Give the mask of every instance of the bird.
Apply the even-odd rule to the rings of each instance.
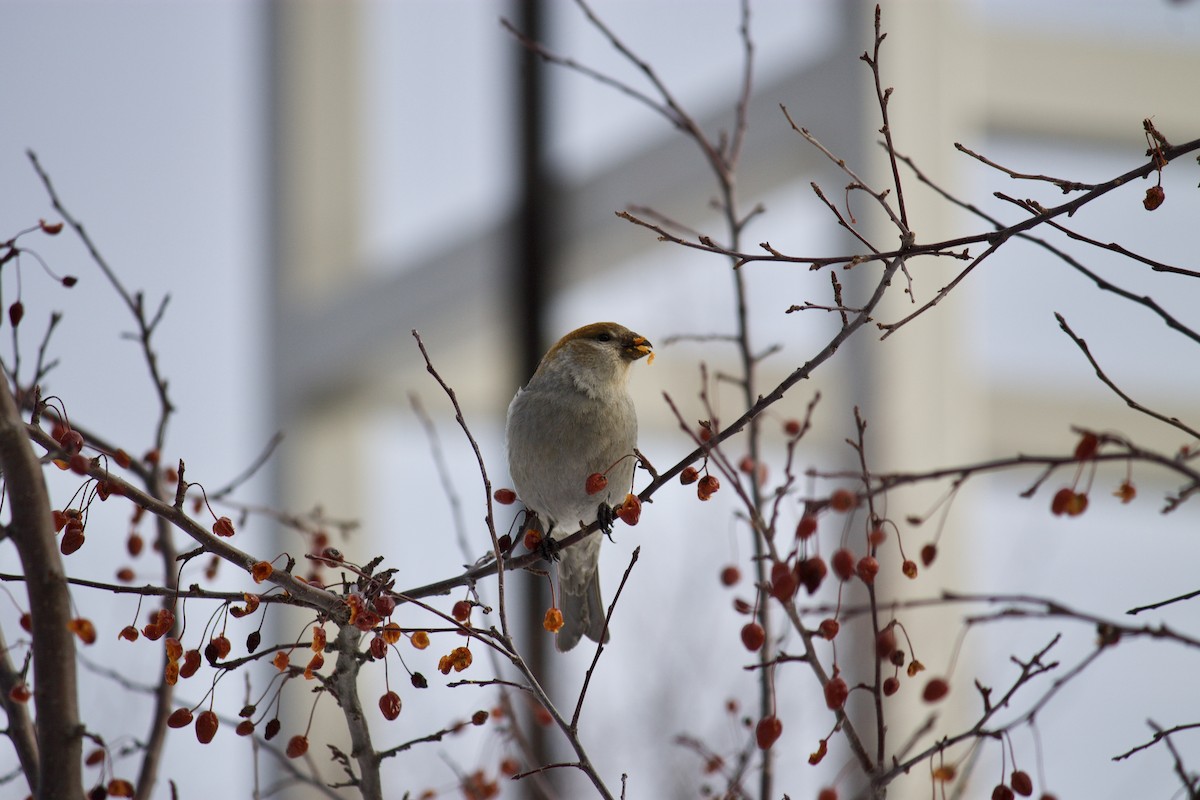
[[[599,518],[607,526],[612,520],[612,505],[622,502],[632,486],[638,425],[636,409],[627,388],[631,364],[652,353],[652,344],[644,337],[615,322],[596,322],[569,332],[547,351],[527,385],[518,389],[508,409],[505,433],[509,471],[518,498],[538,519],[552,542],[566,537]],[[601,536],[592,535],[558,553],[558,575],[563,623],[555,639],[559,652],[571,651],[585,635],[596,643],[607,637],[598,570]],[[607,485],[589,495],[589,477],[597,473],[607,477]]]

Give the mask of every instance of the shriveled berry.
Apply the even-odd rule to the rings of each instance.
[[[1155,186],[1147,189],[1143,202],[1144,208],[1149,211],[1153,211],[1160,207],[1164,201],[1165,197],[1164,189],[1160,186]]]
[[[698,498],[702,501],[706,501],[720,489],[720,483],[716,476],[709,474],[701,478],[697,486],[697,492]]]
[[[694,466],[688,466],[681,471],[680,476],[680,481],[682,485],[689,485],[696,482],[699,478],[699,471]]]
[[[810,595],[816,592],[827,573],[827,567],[825,561],[819,556],[812,557],[798,561],[796,571],[799,581],[803,584]]]
[[[910,559],[906,559],[902,564],[902,572],[908,579],[916,579],[918,572],[918,568],[916,563]]]

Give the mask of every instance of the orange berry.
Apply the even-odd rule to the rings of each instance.
[[[552,633],[556,633],[563,627],[564,623],[563,616],[561,610],[555,607],[548,609],[544,617],[543,624],[544,629]]]
[[[608,480],[606,476],[600,473],[592,473],[587,478],[585,482],[585,489],[588,495],[594,495],[604,490],[608,484]]]
[[[640,518],[642,504],[639,498],[635,495],[631,493],[626,495],[624,502],[615,511],[616,516],[628,525],[633,526],[637,525]]]
[[[694,466],[689,466],[684,468],[680,474],[680,481],[682,485],[689,485],[695,482],[699,479],[699,472]]]

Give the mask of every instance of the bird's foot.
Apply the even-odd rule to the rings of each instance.
[[[616,508],[606,503],[601,503],[597,509],[597,520],[600,525],[600,530],[611,540],[611,536],[613,528],[613,523],[616,517]]]
[[[558,541],[551,536],[547,534],[540,539],[535,549],[539,556],[548,562],[555,562],[559,560],[561,548]]]

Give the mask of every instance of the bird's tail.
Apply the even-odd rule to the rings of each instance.
[[[605,628],[605,611],[600,589],[598,570],[597,568],[586,583],[581,586],[572,586],[569,582],[560,584],[560,599],[563,618],[563,627],[557,632],[556,647],[560,652],[566,652],[575,647],[584,635],[595,642],[608,641],[609,636]]]

